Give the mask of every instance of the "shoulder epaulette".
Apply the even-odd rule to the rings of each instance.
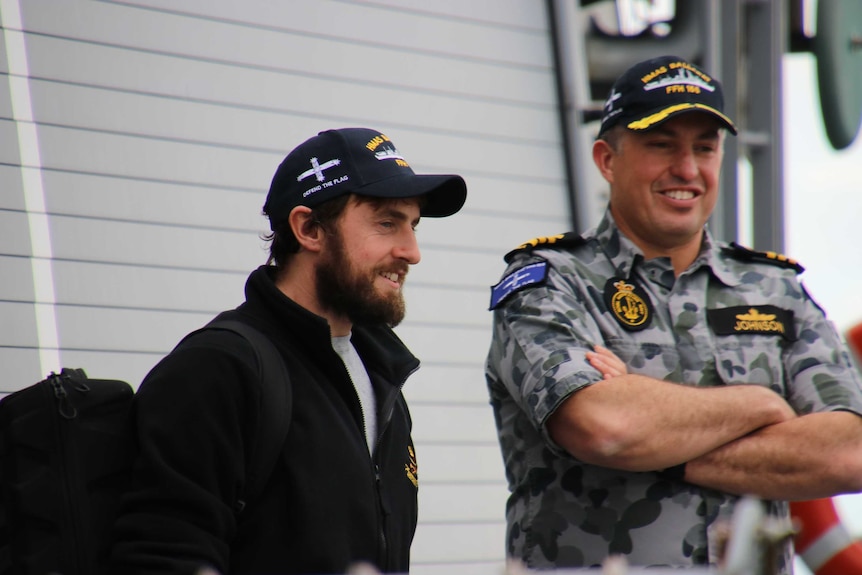
[[[722,247],[722,251],[730,256],[740,260],[771,264],[786,268],[794,269],[797,274],[803,272],[805,268],[795,260],[781,254],[770,251],[758,251],[740,245],[735,242],[732,242],[727,246]]]
[[[573,247],[583,244],[586,240],[578,234],[574,232],[566,232],[566,233],[550,236],[540,237],[532,239],[524,243],[507,253],[503,258],[509,264],[516,254],[524,252],[530,252],[534,249],[539,248],[546,248],[561,249]]]

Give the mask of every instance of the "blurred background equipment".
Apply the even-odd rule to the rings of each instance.
[[[862,322],[860,322],[849,328],[846,333],[846,338],[851,351],[858,366],[862,366]]]
[[[828,138],[835,149],[848,148],[857,136],[862,122],[862,3],[857,0],[819,0],[817,11],[817,32],[813,40],[813,51],[816,55],[821,109]]]
[[[817,575],[847,575],[855,573],[862,573],[862,542],[854,540],[841,521],[831,498],[825,498],[816,500],[791,502],[791,510],[794,523],[798,525],[798,532],[795,538],[796,552],[802,558],[808,568]]]

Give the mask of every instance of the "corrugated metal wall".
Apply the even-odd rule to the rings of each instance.
[[[0,0],[0,359],[3,393],[25,386],[62,366],[84,367],[91,376],[125,379],[135,385],[180,337],[222,310],[240,304],[246,273],[267,259],[260,234],[269,230],[260,211],[272,174],[287,150],[323,128],[363,125],[381,129],[394,140],[417,172],[452,172],[464,175],[470,191],[466,207],[455,218],[423,221],[418,230],[424,261],[411,271],[407,288],[408,315],[398,332],[424,363],[404,388],[413,411],[421,480],[420,525],[414,545],[414,573],[476,573],[503,565],[505,481],[481,370],[490,334],[489,285],[498,281],[504,252],[530,237],[560,232],[570,228],[546,8],[543,0],[300,0],[235,2],[231,0]]]

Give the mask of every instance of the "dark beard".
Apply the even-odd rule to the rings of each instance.
[[[405,316],[405,304],[401,292],[394,293],[388,298],[377,293],[374,287],[378,270],[363,274],[356,271],[347,259],[344,243],[340,234],[330,233],[331,241],[327,242],[328,256],[323,258],[316,269],[317,293],[320,304],[330,312],[348,317],[353,324],[360,325],[378,324],[382,323],[392,327],[397,326]]]

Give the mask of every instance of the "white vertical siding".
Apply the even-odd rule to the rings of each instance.
[[[324,128],[362,125],[380,129],[392,137],[417,172],[460,173],[467,179],[469,194],[465,208],[454,218],[423,221],[418,231],[424,260],[411,271],[406,290],[409,316],[397,331],[424,363],[405,388],[413,412],[420,469],[420,525],[414,542],[414,574],[496,572],[503,563],[505,483],[482,371],[490,331],[489,286],[498,280],[504,252],[530,237],[564,231],[570,227],[545,3],[541,0],[377,0],[373,1],[287,0],[279,2],[212,0],[0,0],[1,35],[23,33],[29,77],[11,74],[28,88],[40,166],[24,165],[41,176],[50,242],[59,358],[62,365],[85,368],[91,376],[122,378],[136,385],[146,372],[183,334],[240,302],[246,273],[267,259],[260,233],[269,231],[260,209],[273,172],[287,150]],[[22,174],[21,137],[13,113],[6,42],[0,42],[0,362],[5,367],[0,391],[9,392],[41,378],[40,352],[47,346],[38,333],[30,231]],[[11,8],[20,6],[21,31],[9,26]]]

